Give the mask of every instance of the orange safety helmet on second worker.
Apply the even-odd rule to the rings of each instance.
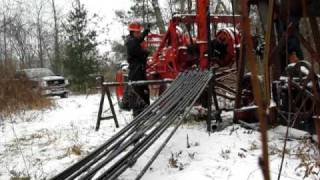
[[[141,31],[143,29],[140,23],[137,22],[133,22],[128,25],[128,30],[131,31]]]

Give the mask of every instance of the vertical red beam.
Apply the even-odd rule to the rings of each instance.
[[[171,45],[173,48],[174,49],[178,49],[178,44],[177,29],[176,30],[177,23],[174,21],[176,20],[172,20],[170,21],[171,25],[169,28],[171,41]]]
[[[198,28],[197,26],[197,30],[198,32],[197,39],[197,43],[199,46],[200,55],[199,60],[200,69],[202,70],[206,70],[204,69],[208,68],[208,59],[205,55],[205,51],[206,52],[208,48],[207,35],[207,23],[206,21],[209,2],[208,0],[197,0],[197,17],[196,19]]]

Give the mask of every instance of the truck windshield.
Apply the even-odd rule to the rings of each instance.
[[[27,74],[25,75],[29,78],[40,78],[48,76],[54,76],[54,74],[50,69],[44,68],[37,68],[33,69],[28,69],[22,70]]]

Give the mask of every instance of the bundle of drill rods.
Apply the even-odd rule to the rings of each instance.
[[[140,179],[150,166],[160,152],[181,124],[193,105],[199,97],[213,76],[211,71],[190,71],[188,72],[181,73],[165,92],[153,104],[149,106],[131,122],[97,149],[81,160],[53,178],[54,180],[69,179],[106,179],[110,180],[115,179],[118,177],[129,168],[133,166],[139,157],[171,126],[173,129],[165,139],[145,166],[136,179]]]

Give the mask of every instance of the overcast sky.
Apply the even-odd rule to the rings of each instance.
[[[91,15],[95,13],[104,18],[104,22],[100,22],[104,25],[108,24],[109,30],[109,32],[108,37],[105,36],[107,35],[99,35],[99,39],[102,39],[109,38],[107,39],[114,40],[121,40],[121,36],[127,34],[127,32],[126,27],[123,27],[120,23],[115,20],[115,10],[129,10],[129,9],[132,5],[132,1],[130,0],[81,0],[81,3],[83,3],[88,11]],[[72,1],[66,0],[56,0],[60,5],[64,12],[68,12],[71,8],[71,5]],[[110,50],[110,46],[101,46],[100,45],[99,50],[103,52]],[[159,2],[161,7],[165,6],[169,0],[159,0]]]
[[[111,38],[115,38],[117,39],[121,38],[122,32],[127,33],[125,29],[123,27],[119,26],[119,23],[114,20],[115,16],[114,10],[128,10],[132,5],[132,1],[130,0],[81,0],[82,3],[84,3],[90,13],[96,13],[100,16],[104,17],[107,23],[111,25],[110,34]],[[169,0],[159,0],[160,6],[164,6]]]
[[[131,5],[131,1],[129,0],[82,0],[82,3],[84,3],[89,11],[91,12],[89,13],[95,13],[105,18],[106,23],[110,26],[110,30],[109,34],[110,38],[115,39],[121,39],[121,36],[124,29],[123,28],[116,20],[115,22],[115,15],[114,11],[122,9],[123,10],[129,10],[129,9]]]
[[[98,16],[103,18],[103,22],[101,22],[101,26],[108,25],[109,29],[108,38],[107,35],[105,34],[99,34],[98,40],[106,39],[107,38],[111,40],[121,40],[121,35],[122,37],[123,33],[127,33],[125,27],[122,27],[120,23],[116,21],[115,20],[115,10],[130,10],[128,9],[132,6],[131,0],[81,0],[81,3],[83,3],[88,11],[90,16],[91,15],[96,14],[100,15]],[[73,1],[65,0],[56,0],[63,12],[63,13],[67,13],[71,10],[72,5],[71,5]],[[110,50],[110,46],[100,46],[99,49],[102,52],[106,52],[104,51]]]
[[[104,18],[104,22],[101,23],[106,24],[108,24],[109,30],[108,37],[105,36],[107,35],[100,35],[100,38],[107,38],[113,40],[121,40],[121,36],[126,32],[124,28],[119,22],[115,21],[115,10],[129,10],[129,9],[131,5],[131,1],[129,0],[83,0],[80,2],[84,3],[90,13],[91,14],[95,13]],[[101,46],[99,47],[100,51],[103,51],[110,50],[110,46],[106,45],[108,46]]]

